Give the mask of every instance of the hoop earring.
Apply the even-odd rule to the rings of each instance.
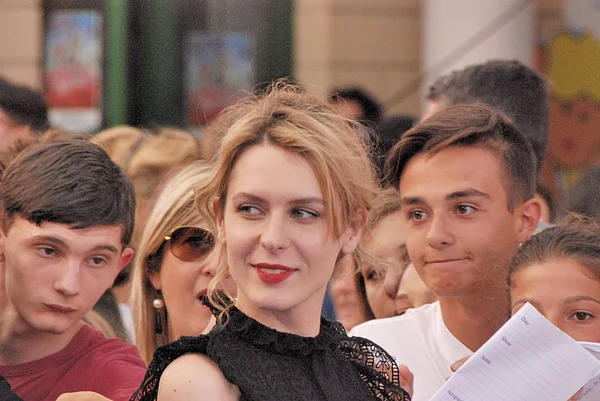
[[[154,316],[155,318],[155,323],[154,330],[156,334],[163,334],[162,314],[165,307],[164,300],[162,299],[162,295],[160,291],[158,291],[158,297],[153,300],[152,304],[155,310]]]

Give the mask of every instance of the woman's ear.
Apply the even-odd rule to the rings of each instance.
[[[351,254],[356,248],[360,242],[366,225],[367,217],[367,213],[363,213],[351,221],[349,226],[343,236],[343,242],[341,252],[344,254]]]
[[[349,227],[346,239],[342,245],[342,252],[346,255],[351,254],[357,247],[363,232],[363,228],[361,226],[360,228],[350,229]]]
[[[217,227],[217,239],[220,243],[224,244],[225,240],[224,216],[224,211],[222,205],[221,199],[218,197],[213,197],[211,204],[213,212],[214,213]]]
[[[342,245],[341,252],[346,255],[351,254],[356,248],[360,242],[362,236],[363,230],[363,225],[353,227],[349,227],[346,231],[343,236],[343,241]]]
[[[160,291],[161,289],[161,283],[160,272],[158,271],[152,271],[147,273],[149,281],[150,281],[155,290]]]

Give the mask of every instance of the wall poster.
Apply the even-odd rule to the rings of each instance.
[[[186,109],[186,122],[192,126],[202,126],[211,121],[223,108],[248,95],[252,89],[255,82],[254,76],[255,40],[252,35],[238,33],[220,34],[210,33],[190,32],[186,37],[184,48],[184,90]]]
[[[53,126],[75,133],[94,132],[101,128],[103,117],[102,108],[103,94],[103,16],[100,10],[71,9],[51,10],[47,17],[44,51],[44,86],[49,109],[49,119]]]

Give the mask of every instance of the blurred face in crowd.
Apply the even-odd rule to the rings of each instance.
[[[12,143],[16,140],[20,138],[25,138],[29,137],[33,135],[31,128],[25,125],[20,125],[16,123],[0,108],[0,150],[4,150],[9,148]]]
[[[422,153],[415,156],[408,162],[401,177],[399,186],[403,215],[403,228],[405,232],[410,259],[426,285],[439,297],[479,295],[506,282],[507,266],[518,249],[519,243],[524,242],[535,229],[539,208],[537,215],[529,213],[528,205],[534,200],[516,206],[512,212],[507,205],[508,197],[505,187],[505,175],[499,159],[492,151],[482,147],[462,147],[454,146],[434,154]]]
[[[361,106],[358,102],[351,100],[339,99],[332,102],[332,103],[337,112],[343,116],[347,118],[359,121],[364,118],[364,112]]]
[[[524,267],[516,271],[511,278],[511,305],[513,314],[517,312],[528,301],[556,326],[576,340],[600,343],[600,282],[590,269],[576,259],[562,258],[554,259]]]
[[[425,110],[422,115],[421,122],[427,119],[446,108],[449,104],[449,100],[444,96],[433,99],[428,99],[425,108]]]
[[[150,279],[154,288],[161,291],[167,312],[169,341],[173,341],[184,335],[189,336],[195,336],[204,332],[208,327],[211,320],[212,314],[209,308],[202,303],[202,296],[206,295],[209,283],[216,273],[218,266],[221,249],[221,245],[216,242],[214,235],[203,222],[200,221],[191,226],[181,227],[175,230],[167,237],[171,238],[166,241],[160,270],[151,274]],[[230,294],[235,294],[235,286],[228,277],[223,283]]]
[[[36,225],[19,216],[15,216],[7,230],[1,234],[0,244],[3,255],[4,282],[7,298],[18,314],[19,326],[23,332],[37,331],[58,334],[73,332],[79,329],[78,323],[86,312],[90,310],[106,290],[111,287],[117,275],[131,260],[134,252],[129,248],[124,248],[121,242],[122,234],[122,226],[99,226],[79,229],[75,229],[63,224],[46,222]]]
[[[408,309],[415,308],[434,302],[438,299],[433,292],[427,287],[415,269],[413,264],[409,264],[402,276],[398,290],[396,302],[397,314],[404,314]]]
[[[365,307],[357,286],[357,271],[355,263],[351,255],[347,255],[340,260],[338,270],[330,283],[330,295],[334,306],[336,319],[339,322],[348,330],[361,323],[365,322],[367,319],[365,311]]]
[[[364,263],[361,267],[361,273],[364,279],[366,295],[371,309],[376,318],[383,318],[398,315],[396,301],[400,278],[408,260],[404,235],[402,228],[402,211],[396,211],[385,217],[364,234],[362,241],[365,251],[376,259],[384,262],[377,266],[372,266],[368,263]]]
[[[325,201],[319,181],[308,161],[299,155],[273,145],[256,145],[244,151],[233,168],[229,179],[224,211],[219,224],[219,236],[224,240],[231,275],[238,287],[238,306],[252,317],[261,316],[265,319],[293,319],[300,316],[310,316],[321,309],[327,285],[340,254],[349,254],[355,249],[360,238],[360,231],[347,228],[343,230],[339,238],[335,238],[328,225]]]

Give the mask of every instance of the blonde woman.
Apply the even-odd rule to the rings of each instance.
[[[325,100],[305,93],[299,88],[281,84],[264,95],[230,108],[220,117],[224,131],[209,182],[199,188],[197,199],[203,217],[214,222],[227,260],[211,284],[209,294],[213,310],[220,320],[209,334],[184,338],[157,350],[144,381],[132,400],[182,401],[202,399],[221,400],[409,400],[409,396],[400,386],[400,372],[394,360],[382,349],[368,340],[347,336],[341,325],[321,319],[320,313],[327,285],[340,258],[355,251],[361,255],[359,241],[376,186],[373,170],[356,124],[336,114]],[[229,274],[236,282],[239,294],[233,299],[212,290]]]
[[[188,132],[174,128],[142,129],[129,126],[116,126],[94,135],[91,140],[104,148],[114,162],[118,164],[132,180],[136,196],[136,210],[135,225],[131,243],[132,248],[137,251],[141,235],[146,221],[150,212],[160,184],[173,170],[190,163],[198,158],[198,144],[196,138]],[[128,301],[130,297],[130,285],[129,278],[131,270],[128,266],[119,275],[112,289],[105,293],[94,309],[103,315],[111,324],[119,336],[126,341],[135,341],[132,313]]]
[[[208,284],[216,272],[220,248],[214,237],[214,230],[207,222],[202,220],[195,206],[194,187],[207,184],[209,177],[209,168],[201,162],[195,162],[180,170],[163,187],[143,231],[133,271],[132,284],[132,301],[134,312],[136,343],[145,362],[149,363],[156,348],[169,342],[174,341],[183,335],[198,335],[212,327],[211,319],[212,315],[208,307],[202,305],[201,297],[206,294]]]

